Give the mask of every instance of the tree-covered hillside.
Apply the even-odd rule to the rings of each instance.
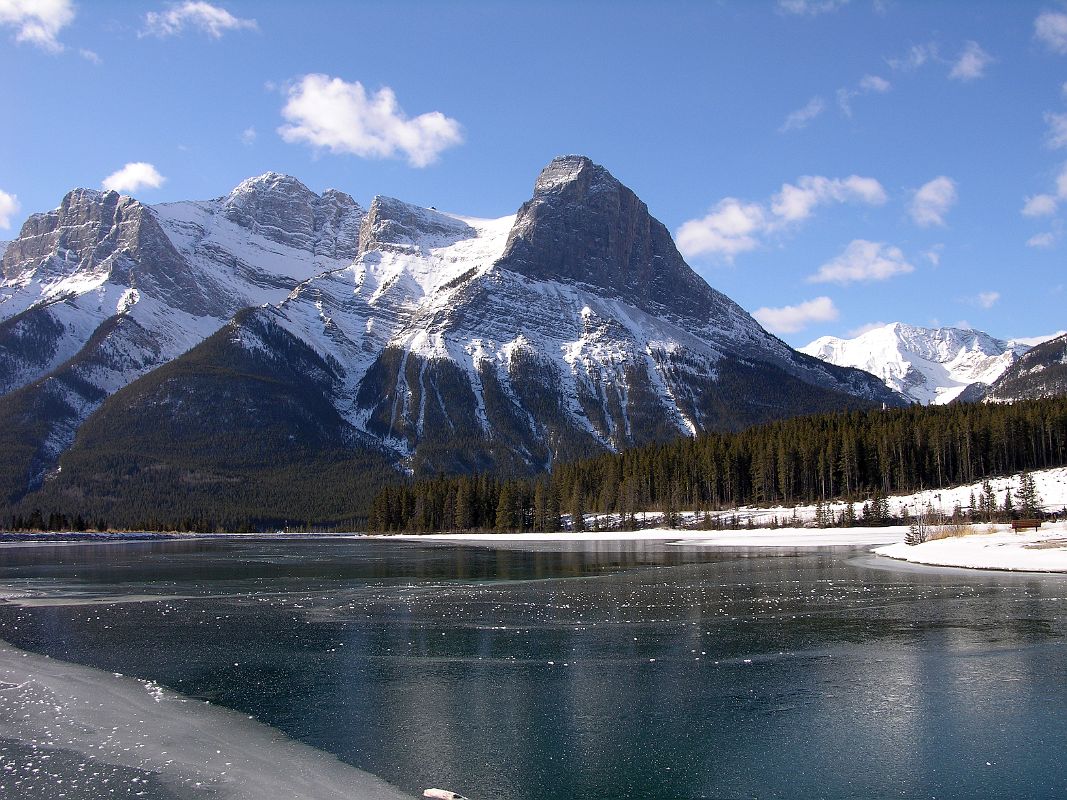
[[[841,498],[863,501],[868,497],[971,482],[989,476],[1067,465],[1067,397],[1012,404],[963,404],[815,415],[761,425],[737,433],[711,434],[609,454],[557,466],[550,475],[535,479],[505,480],[487,475],[427,480],[383,489],[375,499],[370,524],[379,530],[517,529],[558,530],[561,513],[597,512],[626,514],[638,511],[692,509],[719,510],[747,504],[803,504]]]

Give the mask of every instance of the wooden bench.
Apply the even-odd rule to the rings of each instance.
[[[1018,532],[1019,531],[1031,528],[1035,530],[1040,529],[1042,522],[1041,520],[1027,519],[1013,520],[1011,524],[1014,531]]]

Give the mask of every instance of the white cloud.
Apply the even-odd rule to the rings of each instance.
[[[984,77],[986,67],[993,62],[993,58],[974,41],[968,41],[962,53],[951,69],[949,77],[956,80],[969,81]]]
[[[797,15],[808,15],[812,16],[833,11],[847,4],[850,0],[778,0],[777,7],[781,12]]]
[[[246,145],[251,145],[255,143],[258,135],[254,126],[250,126],[243,130],[240,136],[241,142]]]
[[[0,25],[14,27],[16,31],[15,38],[17,42],[27,42],[53,53],[61,52],[65,47],[56,39],[59,32],[71,22],[76,14],[71,0],[0,0]]]
[[[224,9],[201,0],[187,0],[162,12],[148,12],[145,16],[145,27],[141,34],[163,37],[178,35],[188,29],[197,29],[215,39],[220,39],[227,31],[246,29],[258,29],[257,22],[253,19],[244,19],[236,17]]]
[[[20,210],[20,205],[16,196],[0,190],[0,228],[7,229],[11,227],[12,219]]]
[[[763,307],[754,311],[751,315],[772,333],[793,333],[803,329],[813,322],[823,322],[836,320],[840,314],[829,297],[821,296],[808,301],[777,308]]]
[[[1021,213],[1025,216],[1035,217],[1050,216],[1056,213],[1058,205],[1058,201],[1055,196],[1047,194],[1039,194],[1027,198]]]
[[[788,115],[779,130],[782,133],[805,128],[810,122],[821,114],[825,109],[825,102],[822,97],[815,96],[804,107],[792,112]]]
[[[1062,200],[1067,200],[1067,166],[1066,164],[1057,179],[1057,196]]]
[[[754,249],[759,245],[758,235],[765,229],[765,212],[759,203],[745,203],[734,198],[724,198],[705,217],[685,222],[676,232],[676,240],[679,250],[688,256],[715,255],[731,260],[736,254]]]
[[[856,89],[842,88],[837,90],[837,99],[839,107],[844,115],[848,117],[852,116],[851,100],[858,96],[873,93],[886,93],[892,88],[889,81],[879,76],[867,74],[861,79]]]
[[[1060,336],[1064,335],[1067,331],[1060,330],[1053,333],[1030,337],[1013,337],[1010,342],[1027,345],[1033,347]],[[1062,285],[1058,288],[1062,289]]]
[[[443,150],[463,142],[461,123],[435,110],[409,119],[403,112],[392,89],[385,87],[370,95],[359,81],[351,83],[321,74],[308,74],[288,90],[288,99],[281,113],[289,123],[277,129],[282,138],[289,143],[302,142],[337,153],[347,153],[370,158],[387,158],[403,152],[412,166],[423,167],[435,162]]]
[[[860,89],[866,92],[883,93],[889,92],[891,88],[891,83],[887,80],[879,76],[873,75],[865,75],[861,80],[859,84]]]
[[[993,291],[979,292],[977,295],[969,299],[970,303],[978,306],[984,309],[989,309],[998,302],[1001,296],[999,292]]]
[[[918,69],[937,56],[937,45],[931,42],[912,46],[903,56],[886,59],[886,63],[894,70],[908,72]]]
[[[911,203],[910,213],[914,222],[922,227],[926,227],[936,225],[941,226],[945,225],[945,215],[956,202],[958,197],[955,182],[946,176],[939,176],[924,184],[915,194]]]
[[[102,182],[102,189],[125,193],[132,193],[144,188],[159,188],[166,180],[152,164],[144,162],[129,162],[119,170],[106,177]]]
[[[932,265],[936,267],[940,265],[941,255],[945,245],[938,243],[922,254]]]
[[[1057,149],[1067,146],[1067,113],[1062,113],[1046,112],[1044,116],[1045,120],[1049,127],[1047,134],[1046,143],[1050,148]]]
[[[1054,51],[1061,54],[1067,54],[1067,13],[1048,11],[1044,11],[1034,21],[1035,37]]]
[[[818,272],[808,278],[808,282],[832,282],[842,284],[857,282],[882,281],[897,275],[913,272],[914,268],[906,259],[899,248],[881,243],[858,239],[852,241],[839,256],[820,267]]]
[[[82,48],[78,52],[81,57],[86,60],[95,65],[98,65],[102,63],[101,57],[94,51]]]
[[[1050,248],[1055,244],[1056,238],[1055,234],[1051,232],[1045,232],[1033,236],[1026,241],[1026,246],[1036,248]]]
[[[857,201],[872,205],[880,205],[886,202],[887,196],[882,186],[876,179],[852,175],[845,179],[831,179],[821,176],[803,176],[797,180],[797,185],[784,184],[780,192],[772,198],[771,209],[774,215],[784,222],[793,222],[805,219],[811,215],[815,207],[830,202],[840,202]]]
[[[856,338],[868,332],[883,328],[888,324],[882,321],[878,321],[859,326],[851,330],[846,333],[846,338]]]
[[[880,205],[886,202],[887,196],[881,184],[874,178],[852,175],[843,179],[820,176],[800,176],[795,184],[787,183],[772,197],[768,208],[764,203],[742,201],[736,198],[724,198],[705,217],[684,222],[675,233],[678,249],[686,256],[715,255],[730,260],[739,253],[755,249],[763,237],[805,220],[812,215],[817,207],[831,203],[861,202],[870,205]]]

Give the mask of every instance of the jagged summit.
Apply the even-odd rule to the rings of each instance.
[[[520,208],[499,266],[539,279],[560,280],[595,287],[651,313],[666,313],[705,321],[719,317],[732,317],[740,310],[728,298],[709,287],[684,261],[665,226],[650,214],[646,205],[606,169],[583,156],[570,155],[556,158],[543,169],[535,183],[533,197]]]
[[[320,197],[295,177],[275,172],[266,173],[243,181],[221,200],[222,215],[228,220],[270,240],[334,258],[354,258],[358,251],[358,227],[366,212],[351,196],[337,190],[327,190]]]
[[[375,197],[365,218],[360,233],[359,250],[361,254],[377,249],[405,252],[414,252],[421,248],[443,247],[465,238],[477,235],[472,227],[460,219],[434,210],[416,206],[394,198],[379,195]]]
[[[998,379],[1029,347],[1011,340],[1001,340],[981,331],[953,327],[928,328],[896,322],[867,331],[851,340],[828,336],[820,337],[800,350],[830,363],[863,369],[877,376],[890,387],[921,403],[946,403],[963,396],[968,387],[977,384],[988,385]]]
[[[32,217],[4,256],[5,280],[0,283],[0,440],[22,448],[16,476],[0,489],[17,497],[36,486],[64,458],[55,491],[109,472],[88,465],[100,456],[90,443],[66,452],[85,423],[124,453],[133,453],[146,477],[178,451],[181,464],[196,464],[191,493],[229,490],[202,477],[227,473],[236,447],[241,464],[261,464],[263,452],[279,452],[310,470],[304,454],[329,450],[348,465],[367,458],[380,466],[367,480],[385,480],[389,466],[419,474],[495,469],[520,474],[582,455],[809,412],[899,400],[870,374],[833,366],[797,353],[767,332],[738,305],[709,286],[683,261],[668,232],[635,194],[603,167],[582,156],[563,156],[546,165],[518,214],[489,220],[456,216],[378,195],[366,211],[343,191],[316,193],[294,177],[272,172],[248,179],[222,198],[147,206],[113,193],[76,191],[53,213]],[[230,446],[213,449],[222,420]]]

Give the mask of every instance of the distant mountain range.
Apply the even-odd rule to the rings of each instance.
[[[582,156],[553,160],[537,177],[532,198],[514,215],[492,220],[472,219],[377,196],[367,210],[341,191],[316,194],[292,177],[271,173],[247,180],[223,198],[148,206],[119,194],[76,188],[55,211],[31,216],[3,254],[0,290],[0,444],[7,454],[0,468],[0,502],[37,501],[69,506],[196,514],[224,495],[233,508],[270,517],[343,515],[370,486],[401,475],[487,470],[527,474],[580,455],[823,410],[903,403],[905,399],[871,374],[801,354],[770,334],[738,305],[706,284],[681,258],[667,230],[637,197],[602,167]]]
[[[917,402],[925,404],[942,404],[958,400],[980,400],[988,395],[1016,399],[1008,385],[1000,384],[1033,346],[1043,341],[1041,337],[1034,339],[1001,340],[977,330],[946,327],[929,328],[893,323],[867,331],[854,338],[820,337],[800,350],[829,363],[862,369],[877,376],[890,388]]]

